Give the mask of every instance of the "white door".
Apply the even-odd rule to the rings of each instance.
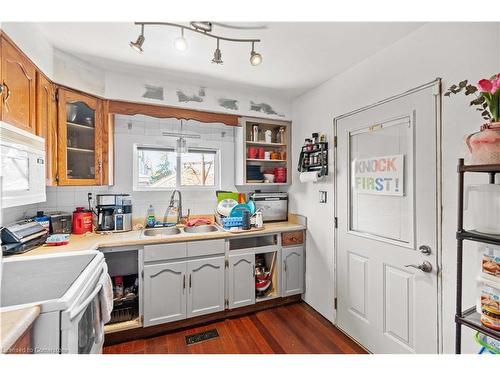
[[[438,295],[437,272],[438,204],[439,200],[437,184],[438,164],[438,130],[439,80],[404,95],[336,119],[337,149],[336,212],[338,223],[336,243],[337,301],[337,323],[339,327],[373,353],[438,353]]]

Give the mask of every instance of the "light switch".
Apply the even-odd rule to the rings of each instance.
[[[319,203],[326,203],[327,201],[327,191],[319,191]]]

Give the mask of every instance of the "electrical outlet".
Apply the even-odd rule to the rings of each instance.
[[[327,203],[327,191],[319,191],[319,203]]]

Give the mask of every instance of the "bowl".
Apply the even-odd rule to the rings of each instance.
[[[273,174],[265,174],[263,175],[266,182],[273,183],[275,179],[275,175]]]

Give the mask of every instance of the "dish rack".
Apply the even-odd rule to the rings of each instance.
[[[485,173],[489,174],[489,183],[495,183],[495,175],[500,172],[500,164],[490,165],[464,165],[464,159],[459,159],[457,171],[459,176],[458,203],[458,217],[456,239],[457,237],[457,279],[455,320],[456,324],[455,353],[460,355],[461,349],[462,325],[466,326],[496,340],[500,340],[500,332],[485,326],[481,323],[481,317],[474,306],[463,311],[462,302],[463,276],[463,241],[472,241],[500,246],[500,236],[496,235],[488,235],[476,231],[464,230],[463,225],[464,197],[464,175],[466,172],[475,173]]]

